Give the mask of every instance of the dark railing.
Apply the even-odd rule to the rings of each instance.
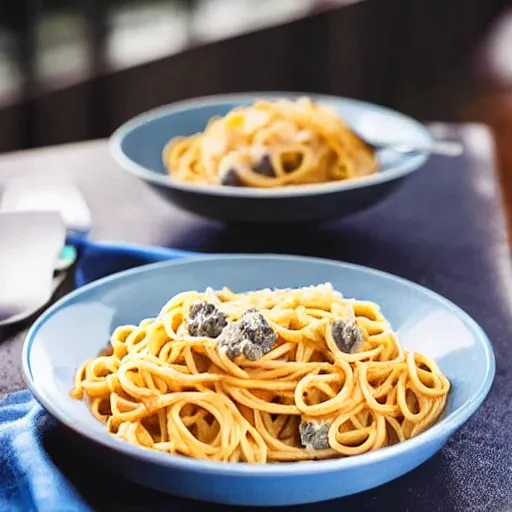
[[[465,98],[481,85],[474,71],[472,59],[481,39],[506,6],[507,0],[364,0],[359,2],[326,0],[296,2],[304,6],[281,19],[278,25],[224,40],[221,33],[205,42],[199,29],[186,25],[187,35],[181,47],[163,51],[159,58],[135,66],[114,64],[109,56],[108,42],[112,32],[112,13],[131,4],[137,6],[143,0],[1,0],[0,5],[0,30],[7,34],[5,47],[19,70],[21,81],[0,99],[0,151],[107,136],[119,123],[147,108],[186,97],[219,92],[261,89],[287,89],[332,93],[356,97],[395,107],[422,119],[457,119]],[[81,73],[55,76],[41,75],[41,48],[45,43],[41,34],[41,21],[63,11],[70,12],[81,22],[84,50],[80,55]],[[205,0],[161,0],[161,6],[181,9],[186,24],[201,8]],[[280,0],[264,1],[278,9]],[[255,7],[265,0],[253,0]]]

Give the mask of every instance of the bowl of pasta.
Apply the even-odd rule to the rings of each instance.
[[[182,101],[144,113],[127,122],[115,131],[110,140],[111,153],[120,166],[158,191],[163,197],[180,207],[196,214],[228,222],[259,223],[286,223],[315,221],[346,216],[368,207],[386,196],[405,177],[425,163],[432,140],[428,130],[418,122],[397,112],[375,105],[350,99],[324,95],[277,92],[218,95]],[[411,146],[421,150],[404,154],[389,148],[377,150],[367,144],[366,140],[377,140],[384,144]]]
[[[494,357],[489,340],[474,320],[447,299],[401,278],[359,266],[312,258],[285,256],[224,255],[199,257],[153,264],[118,273],[78,289],[56,303],[36,321],[26,337],[21,360],[28,387],[46,410],[83,439],[96,462],[108,465],[131,480],[167,493],[220,503],[240,505],[290,505],[332,499],[376,487],[409,472],[440,450],[451,435],[472,416],[485,398],[494,379]]]

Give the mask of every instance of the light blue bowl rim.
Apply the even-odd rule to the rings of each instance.
[[[100,279],[73,291],[58,301],[39,317],[27,333],[22,349],[22,369],[25,381],[30,390],[40,403],[55,417],[66,426],[90,440],[139,460],[176,469],[229,476],[289,476],[349,469],[374,464],[410,453],[429,443],[442,440],[459,428],[474,414],[486,397],[491,387],[495,373],[495,359],[491,343],[484,331],[466,312],[444,297],[418,284],[386,272],[354,264],[320,258],[267,254],[256,255],[246,254],[206,256],[194,257],[154,263],[120,272]],[[440,302],[449,310],[455,313],[475,335],[484,348],[486,372],[485,377],[473,397],[433,426],[416,437],[398,444],[356,456],[324,461],[312,461],[297,463],[280,463],[263,465],[244,463],[226,463],[192,459],[182,456],[165,454],[136,446],[112,437],[112,440],[97,439],[86,431],[71,424],[57,413],[50,400],[39,394],[32,379],[29,358],[31,348],[40,328],[53,316],[67,306],[68,302],[80,296],[84,296],[101,286],[158,268],[181,266],[196,262],[234,261],[242,259],[306,262],[315,263],[364,272],[379,277],[389,279],[426,295]]]
[[[423,166],[430,155],[419,153],[388,170],[356,179],[337,182],[272,188],[240,187],[227,187],[181,183],[164,174],[160,174],[136,163],[126,155],[122,148],[123,141],[128,134],[137,128],[151,121],[194,108],[229,102],[245,102],[263,98],[290,97],[308,96],[314,100],[335,103],[348,103],[365,109],[399,118],[414,127],[424,140],[426,149],[433,145],[433,139],[427,128],[419,122],[399,112],[374,104],[344,97],[303,92],[260,91],[254,92],[212,95],[183,100],[149,110],[130,119],[114,131],[109,140],[110,153],[122,168],[130,172],[139,178],[156,185],[205,195],[256,198],[277,198],[336,193],[341,191],[362,188],[398,179],[407,175]]]

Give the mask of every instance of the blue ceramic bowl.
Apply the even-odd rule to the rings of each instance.
[[[290,505],[331,499],[366,490],[394,479],[418,466],[441,448],[447,440],[478,408],[488,393],[495,371],[494,357],[490,343],[483,331],[468,315],[446,299],[420,286],[388,274],[358,266],[318,259],[282,256],[208,256],[153,264],[113,275],[81,288],[62,299],[39,318],[28,334],[24,345],[22,359],[26,382],[40,403],[61,422],[91,441],[90,445],[99,451],[97,458],[136,482],[162,491],[197,499],[237,505]],[[146,317],[155,316],[171,296],[184,290],[229,287],[238,292],[266,287],[295,287],[326,282],[330,282],[346,296],[376,301],[399,334],[403,346],[407,349],[419,351],[436,360],[452,385],[444,417],[430,429],[411,440],[359,456],[335,460],[261,465],[218,463],[165,454],[130,445],[107,434],[103,425],[94,419],[84,404],[68,397],[76,368],[85,360],[95,356],[104,346],[114,328],[120,324],[135,323]]]
[[[167,199],[180,207],[200,215],[230,222],[270,223],[281,222],[305,222],[346,216],[369,206],[386,196],[404,177],[424,164],[428,157],[423,153],[399,154],[389,150],[379,151],[380,170],[376,174],[356,180],[266,189],[195,185],[178,182],[170,178],[162,162],[162,150],[169,140],[176,136],[186,136],[203,130],[211,117],[224,115],[237,106],[250,104],[260,98],[297,97],[306,93],[273,92],[254,92],[256,93],[221,95],[188,100],[159,108],[136,117],[120,127],[111,137],[110,146],[113,157],[123,168],[153,187]],[[406,143],[421,148],[429,148],[432,143],[431,136],[424,126],[408,117],[388,109],[359,101],[331,96],[308,94],[313,100],[328,104],[336,110],[356,131],[369,140]]]

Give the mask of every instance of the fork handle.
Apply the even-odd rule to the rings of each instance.
[[[454,157],[458,156],[462,154],[464,150],[462,145],[458,142],[452,141],[438,141],[434,141],[431,149],[431,153],[441,155]]]
[[[458,156],[463,153],[463,146],[459,142],[451,141],[444,141],[434,140],[429,148],[423,148],[403,143],[392,144],[387,146],[383,146],[383,148],[405,154],[418,152],[419,153],[426,153],[454,157]]]

